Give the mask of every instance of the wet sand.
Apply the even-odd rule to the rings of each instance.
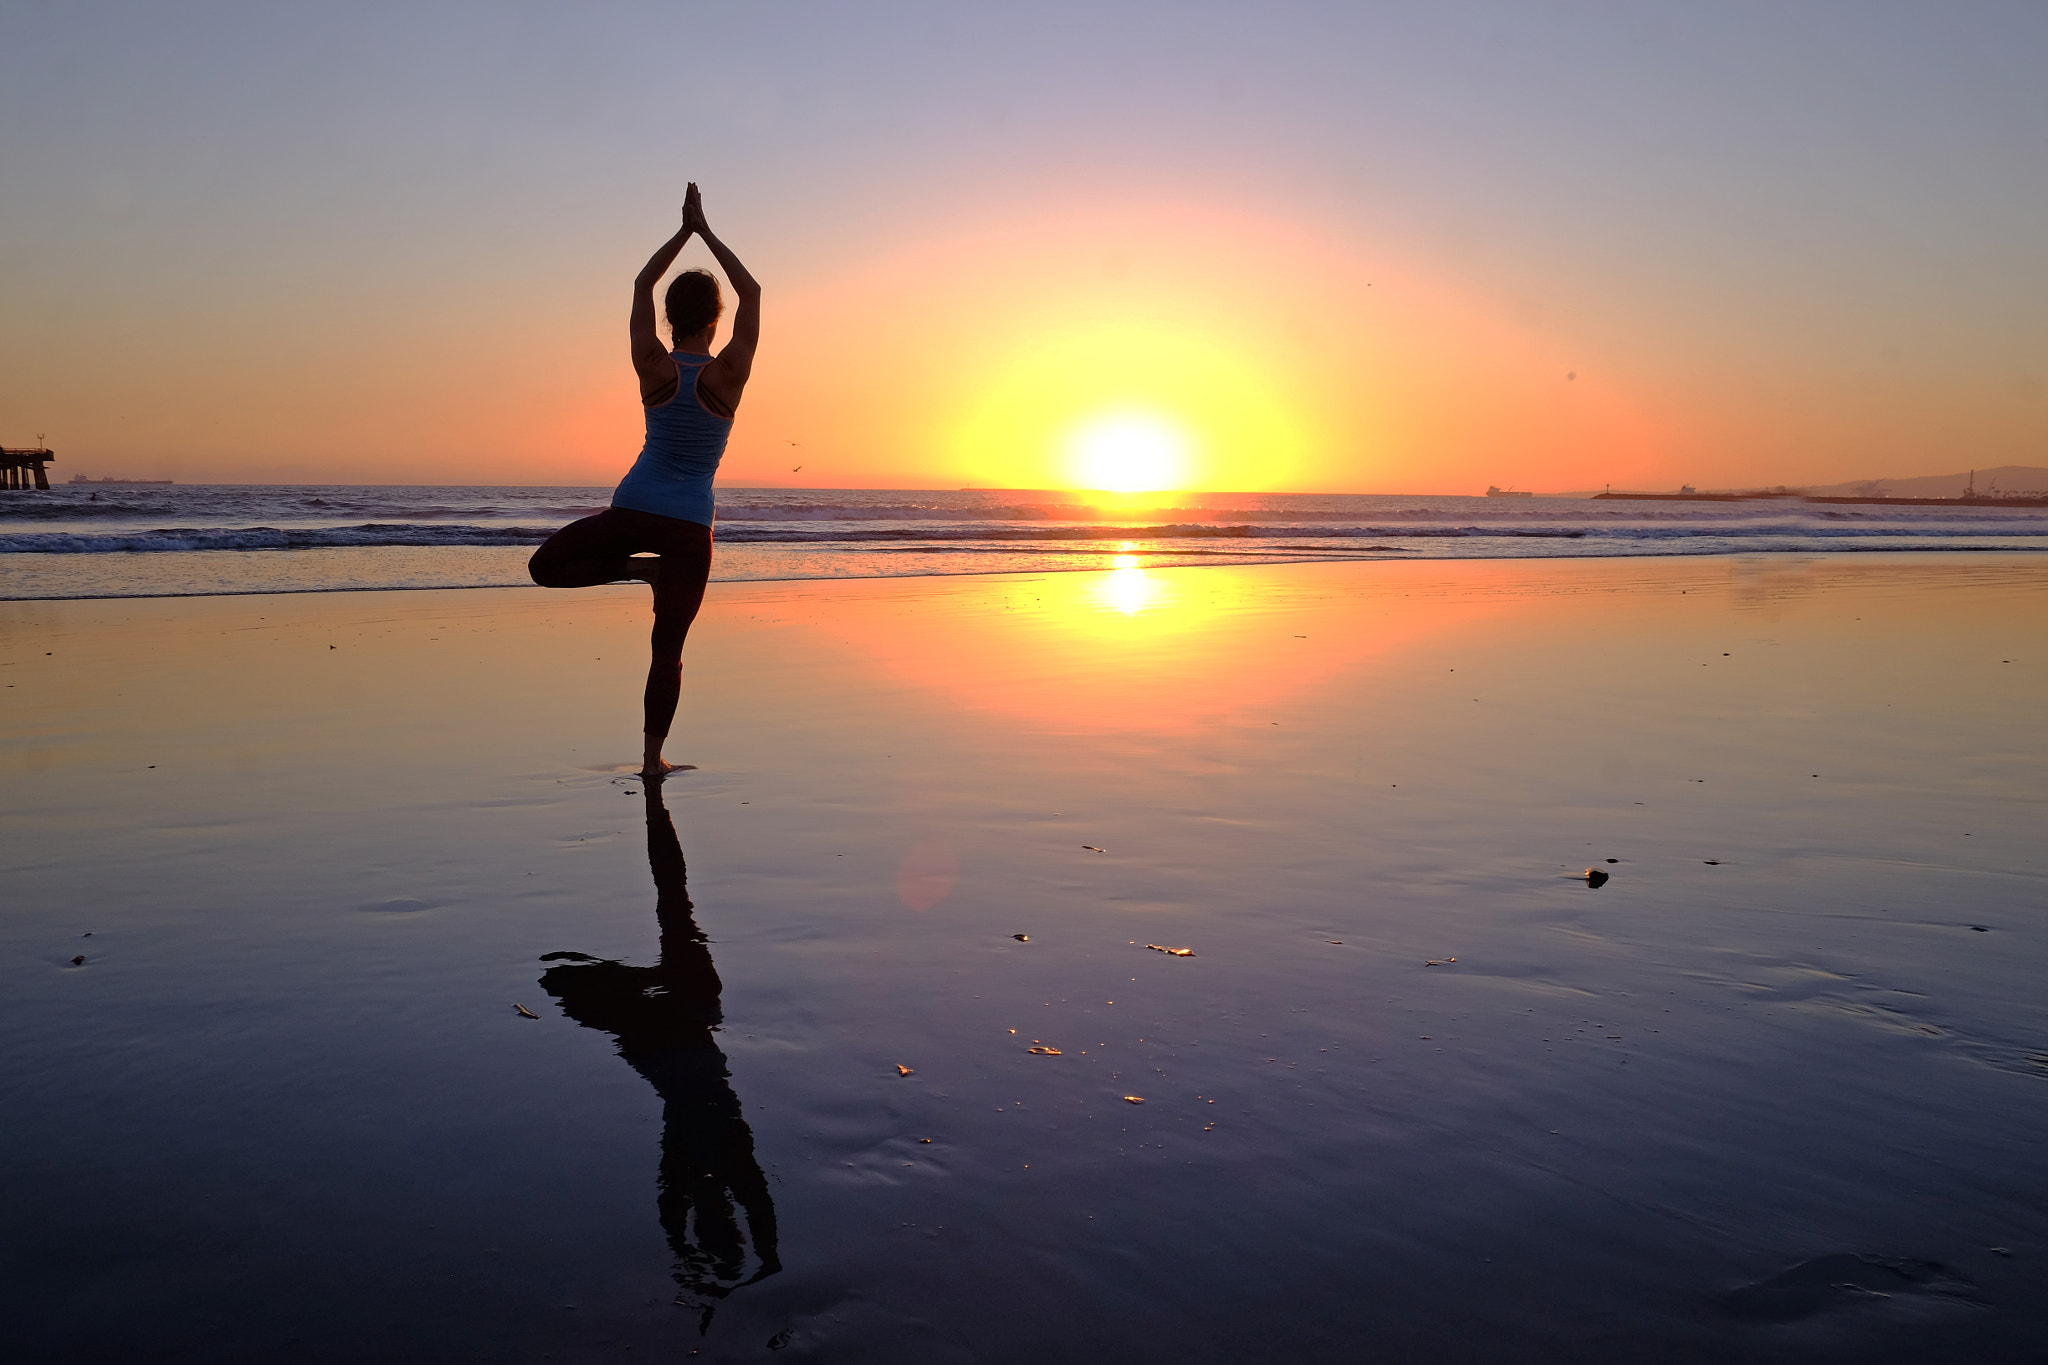
[[[0,1303],[23,1359],[1084,1361],[1895,1361],[2031,1359],[2048,1347],[2040,1268],[2048,1254],[2048,883],[2042,865],[2048,566],[2023,555],[1307,565],[987,578],[715,585],[688,654],[676,778],[653,800],[631,779],[645,590],[432,592],[0,604],[1,1144]]]

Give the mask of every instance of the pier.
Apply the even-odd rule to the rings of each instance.
[[[24,449],[0,448],[0,486],[8,490],[21,490],[32,489],[47,491],[50,487],[45,466],[55,458],[53,452],[46,448]]]

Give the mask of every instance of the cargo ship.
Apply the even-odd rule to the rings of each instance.
[[[1490,484],[1485,493],[1486,497],[1532,497],[1533,493],[1529,491],[1505,489]]]

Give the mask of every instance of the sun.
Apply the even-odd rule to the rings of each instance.
[[[1124,413],[1099,417],[1076,429],[1069,442],[1069,462],[1076,487],[1126,493],[1158,491],[1179,488],[1187,476],[1187,442],[1183,434],[1169,423],[1148,415]]]
[[[1088,490],[1119,498],[1198,489],[1256,491],[1283,486],[1296,477],[1310,445],[1301,400],[1229,336],[1203,326],[1198,319],[1148,320],[1089,316],[1080,299],[1061,321],[1022,316],[998,348],[991,345],[945,424],[945,442],[961,481],[1004,488]]]

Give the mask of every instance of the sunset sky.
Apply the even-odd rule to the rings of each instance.
[[[1092,486],[1125,474],[1172,488],[1369,492],[1826,482],[2048,460],[2048,6],[2020,4],[841,4],[764,0],[741,4],[8,4],[0,31],[0,442],[49,439],[62,478],[77,470],[195,481],[613,483],[638,449],[640,423],[624,328],[631,276],[674,226],[686,180],[701,183],[710,220],[765,284],[764,344],[721,481],[818,487]]]

